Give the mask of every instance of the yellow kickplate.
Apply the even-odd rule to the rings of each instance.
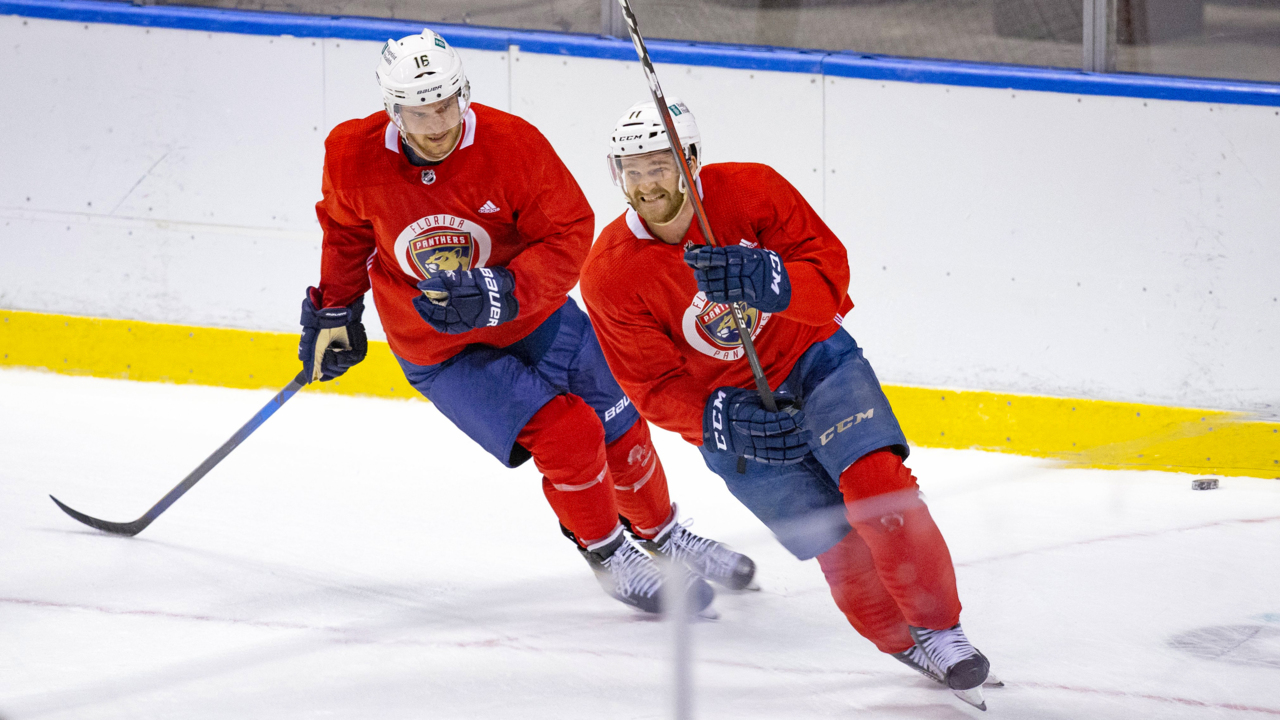
[[[68,316],[0,310],[0,365],[44,369],[59,373],[131,380],[188,383],[250,389],[283,387],[302,369],[297,357],[298,334],[262,332]],[[370,342],[367,359],[337,380],[310,385],[306,391],[398,398],[421,398],[407,382],[386,342]]]
[[[1060,460],[1073,467],[1159,470],[1207,474],[1280,478],[1280,423],[1262,421],[1244,413],[1199,410],[1104,401],[936,389],[891,385],[884,388],[910,442],[916,446],[999,451]],[[203,384],[239,388],[280,388],[298,373],[297,334],[185,326],[0,310],[0,365],[45,369],[60,373],[132,380]],[[407,382],[385,342],[370,342],[368,359],[337,380],[308,386],[307,391],[392,398],[422,398]]]
[[[1209,474],[1280,478],[1280,423],[1261,421],[1246,413],[1191,409],[1105,401],[896,386],[884,387],[909,440],[918,446],[991,450],[1063,460],[1070,466],[1111,469],[1146,469]]]

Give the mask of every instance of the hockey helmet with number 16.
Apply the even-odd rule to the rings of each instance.
[[[418,35],[407,36],[399,40],[389,40],[384,44],[376,74],[383,96],[385,109],[402,133],[438,133],[456,126],[465,114],[470,103],[470,89],[459,54],[440,36],[430,29],[425,29]],[[456,102],[443,109],[438,118],[433,118],[434,126],[418,128],[407,127],[401,112],[403,108],[436,104],[456,96]]]
[[[641,155],[663,150],[670,151],[671,145],[660,114],[654,102],[646,101],[634,104],[616,124],[610,137],[609,168],[615,184],[627,194],[622,168],[622,158]],[[701,138],[695,117],[684,102],[674,97],[667,97],[668,109],[686,159],[690,163],[695,179],[701,166]]]

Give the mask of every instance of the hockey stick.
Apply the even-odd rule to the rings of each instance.
[[[708,244],[714,246],[718,245],[713,234],[680,141],[676,131],[663,93],[643,39],[638,29],[637,21],[628,0],[619,0],[634,45],[645,73],[654,103],[660,114],[696,215],[702,233]],[[749,332],[745,314],[745,302],[731,303],[733,323],[737,331],[764,408],[770,412],[777,412],[777,406]]]
[[[307,374],[300,372],[289,384],[278,393],[251,419],[229,439],[141,517],[129,523],[118,523],[101,520],[81,513],[69,507],[50,494],[51,499],[65,512],[73,518],[93,528],[114,534],[134,536],[144,529],[228,455],[279,409],[287,401],[308,382]]]

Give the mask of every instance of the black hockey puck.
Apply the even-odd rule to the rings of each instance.
[[[1208,490],[1217,489],[1219,486],[1219,480],[1216,478],[1202,478],[1200,479],[1193,480],[1192,487],[1193,490]]]

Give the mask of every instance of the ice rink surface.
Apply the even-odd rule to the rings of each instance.
[[[573,547],[560,535],[532,465],[507,472],[425,403],[322,396],[302,392],[147,530],[133,539],[112,537],[77,524],[53,506],[48,493],[91,515],[120,522],[138,517],[258,410],[270,392],[103,380],[0,370],[0,718],[402,718],[547,719],[671,717],[671,628],[605,597]],[[910,461],[956,561],[967,632],[1008,686],[987,691],[988,713],[979,712],[885,656],[856,634],[833,605],[816,563],[793,560],[677,437],[654,431],[675,498],[697,532],[724,541],[756,558],[762,591],[718,596],[720,618],[694,627],[695,714],[700,718],[1244,718],[1280,716],[1280,480],[1226,478],[1218,491],[1195,492],[1189,475],[1061,469],[1041,460],[980,452],[916,449]]]

